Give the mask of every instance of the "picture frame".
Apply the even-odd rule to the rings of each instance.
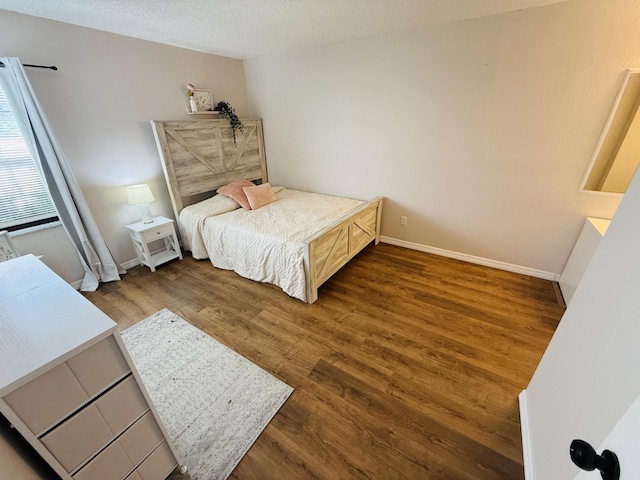
[[[198,112],[213,111],[213,104],[211,92],[210,90],[198,89],[194,89],[192,98],[194,101],[195,107],[194,111]]]
[[[0,231],[0,262],[7,261],[20,256],[15,247],[9,235],[8,231]]]

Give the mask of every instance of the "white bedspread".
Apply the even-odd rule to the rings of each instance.
[[[215,267],[234,271],[242,276],[253,280],[275,284],[288,294],[303,301],[308,301],[305,285],[304,256],[303,241],[365,202],[347,198],[284,189],[276,194],[277,201],[256,210],[247,211],[241,208],[220,215],[208,216],[201,220],[201,237],[211,262]]]
[[[178,224],[184,248],[192,252],[192,256],[197,259],[206,259],[208,256],[202,237],[201,232],[205,219],[209,217],[223,214],[240,208],[240,205],[231,199],[222,195],[215,195],[215,196],[195,204],[185,207],[180,213],[178,220]]]

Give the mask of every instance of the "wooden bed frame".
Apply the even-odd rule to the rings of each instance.
[[[259,183],[268,182],[262,125],[262,120],[242,119],[244,133],[236,132],[237,142],[235,146],[228,120],[216,119],[211,120],[177,121],[151,121],[152,126],[176,218],[184,207],[213,196],[217,188],[236,180],[246,179]],[[304,241],[305,249],[304,256],[307,298],[310,304],[318,298],[318,287],[372,241],[379,242],[382,198],[378,197],[337,220],[332,224]]]

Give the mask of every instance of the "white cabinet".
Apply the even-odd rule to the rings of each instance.
[[[123,480],[127,478],[141,478],[145,480],[163,480],[178,464],[177,454],[119,335],[115,323],[31,254],[0,264],[0,392],[0,411],[64,480]]]
[[[569,304],[586,270],[589,263],[608,227],[611,220],[589,217],[587,217],[585,223],[562,273],[559,282],[560,287],[566,304]]]

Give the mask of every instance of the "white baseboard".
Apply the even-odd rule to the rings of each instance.
[[[485,266],[553,281],[559,281],[560,275],[558,274],[507,263],[443,249],[397,239],[391,237],[381,236],[380,241],[384,243],[442,256]],[[124,269],[132,268],[140,264],[140,258],[136,257],[121,264]],[[72,283],[73,288],[79,289],[82,279]]]
[[[380,241],[385,243],[424,252],[464,261],[511,272],[521,274],[552,281],[559,281],[560,274],[553,273],[499,261],[434,247],[406,241],[384,236],[380,236]]]
[[[132,268],[138,265],[140,265],[140,261],[138,257],[135,258],[130,260],[121,264],[121,265],[125,270],[128,269]]]
[[[132,268],[140,264],[140,261],[138,257],[123,263],[121,265],[125,270],[131,268]],[[70,282],[70,285],[74,288],[79,291],[83,281],[82,277],[81,279],[77,280],[73,282]]]
[[[519,395],[519,405],[523,454],[524,466],[525,480],[534,480],[535,478],[533,463],[533,455],[531,445],[531,434],[530,430],[528,410],[526,394],[526,390],[523,390]]]

